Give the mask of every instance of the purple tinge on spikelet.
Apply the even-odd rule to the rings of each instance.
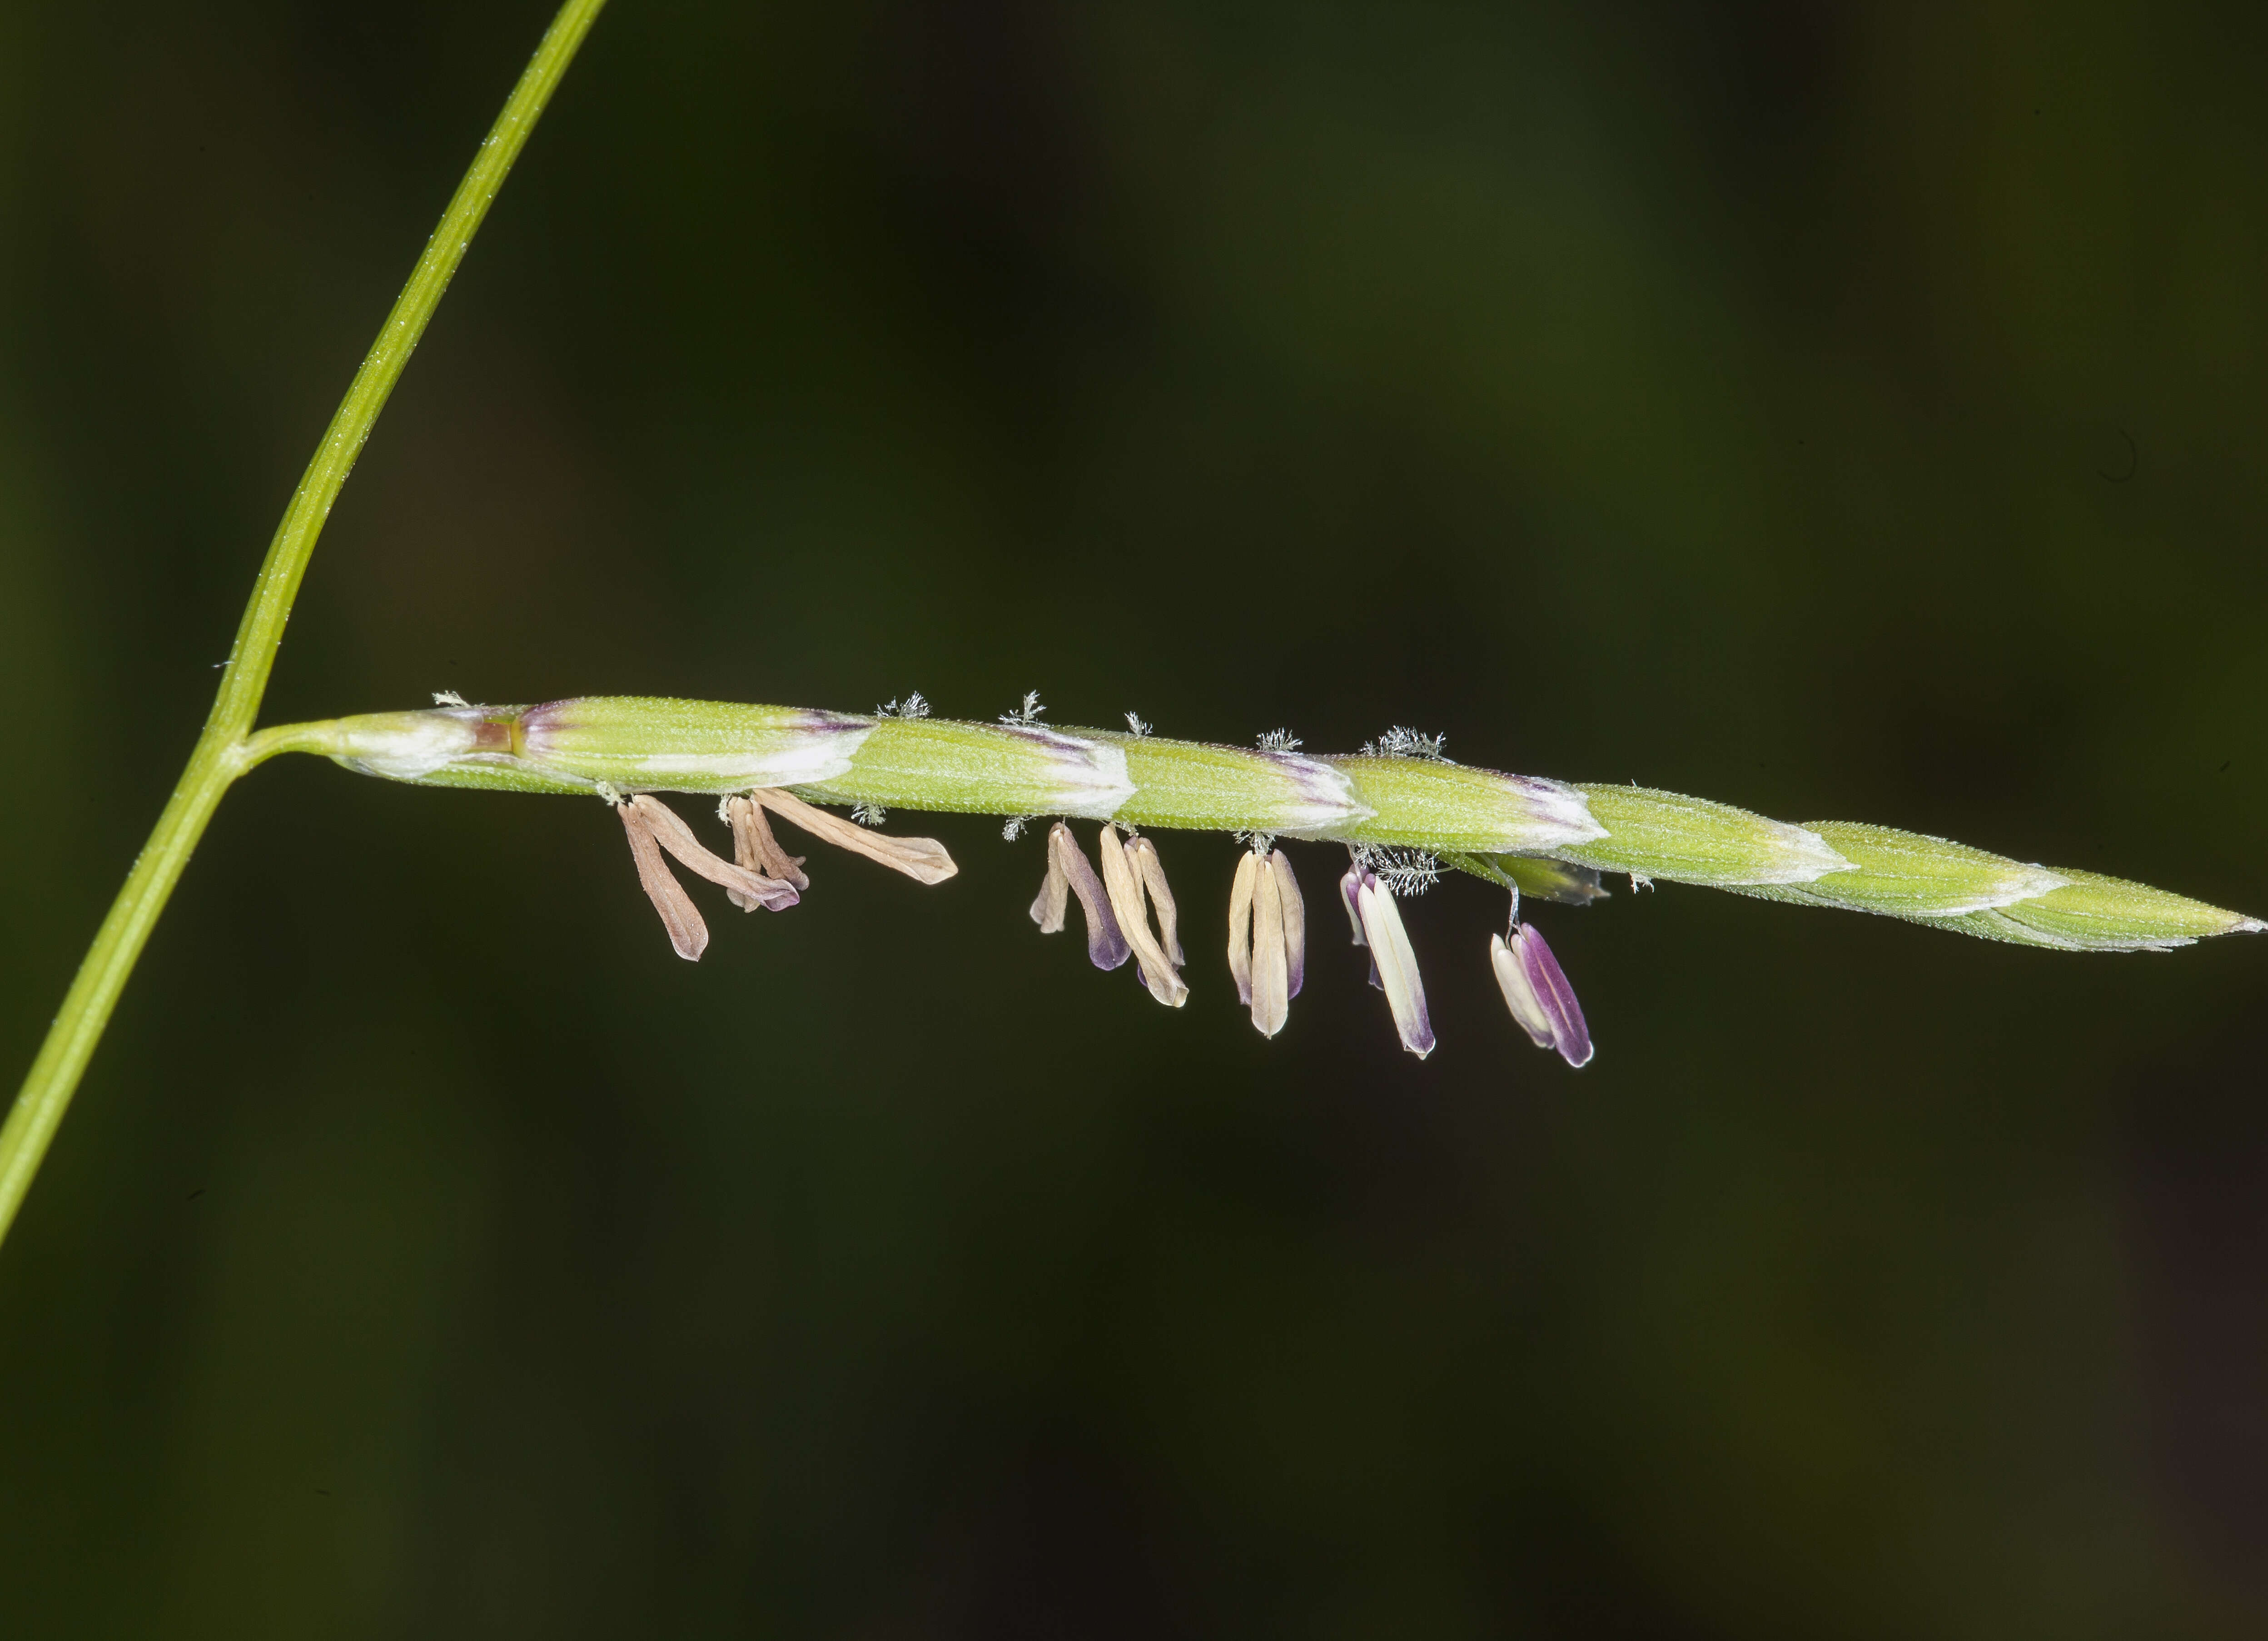
[[[1516,933],[1513,949],[1523,974],[1550,1024],[1554,1047],[1569,1065],[1579,1068],[1587,1063],[1595,1052],[1583,1012],[1572,987],[1542,934],[1533,924],[1522,924]]]

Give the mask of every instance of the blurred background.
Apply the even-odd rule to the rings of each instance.
[[[1462,879],[1410,907],[1442,1048],[1413,1062],[1327,917],[1287,1034],[1264,1044],[1236,1008],[1219,948],[1229,841],[1160,836],[1190,925],[1194,999],[1174,1016],[1026,921],[1042,851],[983,819],[898,815],[962,863],[933,891],[821,850],[801,909],[747,920],[702,889],[717,938],[697,968],[674,958],[599,805],[392,786],[291,759],[229,798],[156,938],[0,1262],[0,1596],[10,1636],[2239,1637],[2268,1625],[2268,1163],[2260,942],[2139,957],[2071,957],[1676,887],[1542,914],[1602,1045],[1580,1076],[1525,1044],[1496,997],[1483,952],[1502,901]],[[918,688],[946,715],[988,717],[1040,688],[1052,717],[1233,741],[1285,725],[1323,751],[1413,724],[1466,762],[1702,793],[1784,818],[1874,820],[2267,913],[2268,11],[2235,4],[1054,5],[963,0],[788,5],[617,0],[539,130],[335,512],[277,669],[266,718],[622,691],[864,709]],[[201,723],[256,561],[335,399],[549,13],[537,0],[28,0],[0,9],[0,673],[15,798],[0,813],[0,1060],[24,1065]],[[1313,904],[1339,868],[1295,850]]]

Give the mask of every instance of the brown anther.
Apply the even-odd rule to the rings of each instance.
[[[800,869],[805,857],[789,856],[779,846],[770,828],[762,807],[747,795],[736,795],[726,801],[725,813],[733,832],[735,862],[744,869],[754,871],[770,879],[788,882],[799,892],[809,889],[809,879]],[[727,897],[747,912],[757,909],[762,903],[733,889]]]
[[[642,817],[654,840],[685,866],[710,880],[774,910],[797,904],[798,892],[791,883],[765,877],[723,858],[706,848],[680,816],[650,795],[639,794],[630,798],[624,806]]]
[[[933,839],[882,835],[798,799],[783,789],[763,788],[749,794],[756,802],[816,838],[874,860],[927,885],[940,882],[955,875],[958,869],[943,846]]]
[[[615,806],[626,830],[641,884],[660,917],[674,950],[684,960],[698,961],[708,944],[709,934],[703,919],[662,857],[650,816],[632,801]]]

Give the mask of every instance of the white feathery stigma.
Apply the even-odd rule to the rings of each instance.
[[[1422,894],[1440,883],[1444,868],[1440,858],[1428,852],[1413,849],[1365,844],[1357,846],[1353,852],[1356,862],[1374,875],[1382,887],[1398,898],[1410,898]]]
[[[1364,756],[1403,756],[1447,762],[1443,752],[1446,736],[1425,734],[1410,727],[1395,725],[1374,740],[1365,744],[1359,750]]]

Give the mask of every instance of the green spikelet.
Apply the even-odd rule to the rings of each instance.
[[[1598,872],[1722,888],[1761,898],[1876,913],[1990,939],[2066,951],[2158,950],[2264,926],[2258,920],[2115,878],[2024,863],[1933,837],[1857,822],[1780,823],[1728,805],[1636,786],[1580,785],[1454,764],[1428,739],[1401,732],[1358,754],[1315,757],[1278,745],[1229,747],[1038,724],[1036,701],[998,724],[711,703],[589,696],[525,708],[447,707],[341,720],[301,736],[352,769],[421,784],[561,793],[787,790],[811,802],[1006,815],[1068,817],[1414,850],[1547,899],[1594,896]]]

